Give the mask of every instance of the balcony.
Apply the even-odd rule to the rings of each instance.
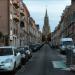
[[[12,4],[12,0],[10,0],[10,4]]]
[[[19,7],[19,2],[17,0],[13,0],[13,4],[16,9],[20,8]]]
[[[13,19],[15,22],[19,22],[19,15],[15,13],[13,16]]]
[[[20,11],[20,15],[23,16],[24,16],[24,9],[21,9]]]

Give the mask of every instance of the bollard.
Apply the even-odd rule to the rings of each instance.
[[[70,48],[71,49],[67,48],[66,51],[66,64],[69,68],[72,63],[72,49]]]
[[[71,64],[70,69],[71,71],[75,71],[75,50],[73,48],[72,53],[72,54],[71,58],[72,56],[71,60]]]
[[[72,59],[71,62],[72,60],[72,65],[75,65],[75,49],[73,49],[72,52]]]

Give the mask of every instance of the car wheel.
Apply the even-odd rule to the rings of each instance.
[[[21,66],[22,62],[21,60],[19,66],[20,69],[22,65]]]

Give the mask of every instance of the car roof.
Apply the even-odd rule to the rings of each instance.
[[[15,48],[17,47],[11,46],[1,46],[0,48]]]
[[[25,45],[24,47],[29,47],[29,45]]]
[[[73,41],[72,38],[62,38],[61,41]]]

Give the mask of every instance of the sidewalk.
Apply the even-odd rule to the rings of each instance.
[[[66,55],[62,55],[62,54],[61,55],[59,51],[60,51],[59,49],[56,49],[57,52],[57,55],[58,57],[61,57],[62,61],[59,60],[59,61],[58,60],[57,61],[52,61],[52,63],[54,68],[60,69],[60,70],[65,70],[65,71],[75,71],[75,65],[72,65],[69,67],[66,65],[66,61],[67,59],[66,59]],[[59,54],[58,54],[59,53]]]

